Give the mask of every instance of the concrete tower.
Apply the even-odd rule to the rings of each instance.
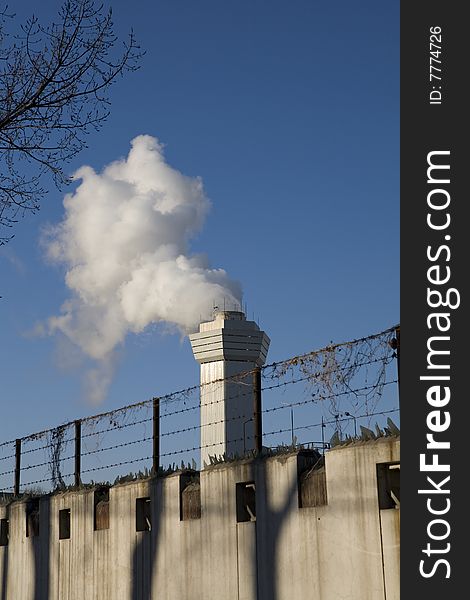
[[[252,321],[247,321],[243,312],[233,311],[216,311],[213,321],[200,323],[199,332],[189,336],[195,358],[201,366],[201,469],[209,460],[209,455],[235,454],[242,455],[254,447],[252,375],[227,381],[221,381],[264,364],[271,339]]]

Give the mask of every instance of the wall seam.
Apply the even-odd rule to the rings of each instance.
[[[384,550],[383,541],[383,536],[382,517],[380,507],[379,510],[379,524],[380,536],[381,554],[382,570],[383,580],[384,600],[387,600],[386,586],[385,571]]]

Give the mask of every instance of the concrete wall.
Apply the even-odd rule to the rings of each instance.
[[[217,465],[200,472],[202,514],[200,519],[180,521],[180,475],[176,474],[163,478],[118,485],[110,488],[110,529],[99,531],[93,529],[93,490],[61,493],[40,499],[40,535],[34,539],[25,537],[25,502],[19,501],[0,507],[0,517],[10,520],[10,543],[0,548],[0,599],[5,600],[291,600],[399,600],[399,509],[378,509],[376,464],[399,461],[399,443],[397,439],[385,438],[330,450],[325,456],[328,502],[325,506],[298,508],[298,472],[309,465],[308,455],[296,454]],[[254,481],[256,488],[256,522],[236,522],[236,483]],[[151,497],[152,531],[136,532],[135,506],[137,497]],[[59,540],[58,513],[66,507],[71,510],[71,538]]]

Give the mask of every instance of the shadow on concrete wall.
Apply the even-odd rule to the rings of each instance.
[[[152,582],[159,542],[159,535],[161,527],[161,520],[163,509],[163,487],[161,479],[153,478],[149,485],[149,491],[151,511],[151,530],[138,533],[141,537],[134,550],[132,564],[132,593],[131,600],[151,600],[152,596]]]
[[[40,523],[39,536],[31,537],[29,539],[33,555],[34,565],[34,591],[33,600],[48,600],[49,596],[49,572],[50,550],[50,497],[45,497],[40,500]],[[5,545],[3,552],[2,576],[1,587],[1,600],[7,600],[8,594],[9,545]],[[5,517],[9,520],[10,514],[10,508],[8,505]],[[10,594],[10,598],[16,600],[16,596]],[[25,536],[25,529],[21,531]]]
[[[265,460],[259,460],[255,475],[257,495],[256,543],[252,560],[257,566],[256,575],[253,579],[252,599],[261,600],[278,600],[277,577],[278,559],[282,529],[290,512],[295,507],[298,496],[298,487],[297,478],[293,479],[282,505],[276,509],[272,509],[267,492],[267,472]],[[158,550],[165,551],[159,546],[162,523],[163,503],[163,487],[161,479],[153,479],[149,484],[149,495],[151,503],[151,530],[138,533],[140,538],[134,550],[132,558],[132,577],[131,600],[152,600],[152,584]],[[50,592],[50,547],[51,525],[50,497],[43,497],[40,506],[40,535],[29,539],[33,550],[35,572],[33,600],[48,600]],[[7,600],[8,546],[3,551],[3,565],[1,587],[1,600]]]
[[[1,600],[7,600],[7,588],[8,566],[8,557],[9,547],[7,544],[3,549],[2,571],[1,594]],[[9,520],[10,513],[9,504],[6,508],[5,518]]]
[[[275,510],[271,507],[267,493],[266,460],[260,463],[257,472],[257,503],[263,507],[259,512],[261,517],[256,519],[256,542],[257,590],[253,597],[259,600],[278,600],[277,579],[278,556],[280,545],[281,532],[287,517],[297,502],[298,494],[298,482],[296,477],[289,488],[285,501],[279,509]]]
[[[40,499],[39,519],[40,519],[39,530],[39,535],[30,539],[34,560],[34,591],[33,600],[48,600],[50,591],[49,588],[50,545],[51,529],[51,520],[50,497],[46,496]]]

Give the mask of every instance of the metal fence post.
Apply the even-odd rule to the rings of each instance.
[[[79,487],[81,483],[81,421],[76,419],[75,424],[75,486]]]
[[[160,398],[154,398],[153,401],[153,464],[152,468],[153,474],[155,477],[158,473],[160,465]]]
[[[261,367],[256,367],[253,372],[253,394],[254,432],[255,450],[257,454],[260,454],[262,450],[262,421],[261,398]]]
[[[14,484],[14,495],[19,497],[20,491],[20,485],[21,463],[21,439],[16,439],[15,446],[15,461]]]
[[[399,403],[400,401],[400,326],[398,326],[396,330],[397,348],[396,352],[397,356],[398,379]]]
[[[395,353],[397,361],[397,369],[398,391],[398,397],[399,409],[400,407],[400,324],[395,329],[395,338],[391,342],[391,346]]]

